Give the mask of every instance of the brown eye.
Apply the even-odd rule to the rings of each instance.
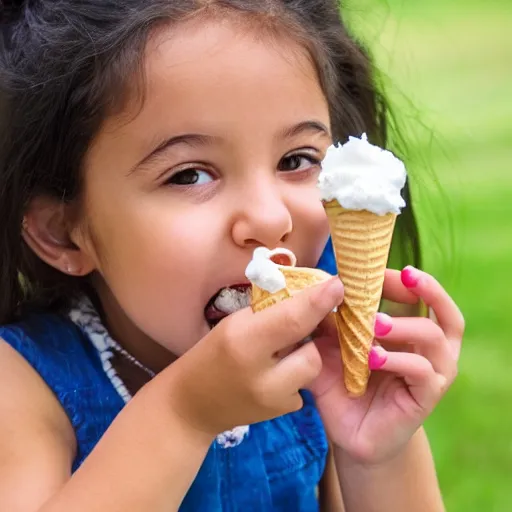
[[[282,172],[288,172],[304,170],[309,168],[320,164],[320,160],[315,158],[310,155],[295,154],[284,157],[279,163],[278,170]]]
[[[212,176],[208,172],[197,169],[193,169],[191,168],[178,172],[171,177],[166,183],[169,184],[180,186],[202,185],[213,181]]]

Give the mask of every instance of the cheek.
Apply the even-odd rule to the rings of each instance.
[[[160,278],[178,280],[182,274],[186,279],[202,261],[205,252],[202,245],[208,243],[208,237],[215,237],[216,227],[210,224],[206,226],[204,220],[210,217],[201,213],[200,208],[179,208],[173,204],[172,199],[164,196],[146,201],[138,198],[129,205],[123,204],[114,205],[96,216],[94,230],[99,241],[101,271],[112,272],[122,268],[130,270],[130,275],[134,277],[141,274],[150,278],[160,273]]]
[[[218,228],[209,224],[206,230],[204,224],[205,216],[192,211],[189,215],[183,211],[178,214],[171,208],[160,208],[148,204],[124,213],[123,222],[106,216],[107,221],[96,229],[101,246],[100,271],[110,291],[125,313],[138,328],[151,338],[177,353],[190,346],[205,334],[203,313],[205,302],[203,287],[217,243]]]
[[[113,287],[121,277],[124,282],[124,288],[144,294],[151,302],[165,300],[169,305],[169,300],[174,303],[194,295],[194,290],[198,285],[197,273],[205,266],[203,244],[205,239],[212,235],[211,231],[196,229],[192,223],[177,222],[170,218],[168,223],[163,216],[145,220],[140,218],[128,223],[130,229],[124,232],[119,232],[110,240],[108,253],[112,256],[105,261],[104,270],[106,277],[113,281]]]

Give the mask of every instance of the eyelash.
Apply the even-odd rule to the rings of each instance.
[[[309,153],[301,152],[293,153],[286,155],[279,161],[278,168],[278,172],[286,173],[301,174],[307,173],[312,171],[312,168],[315,168],[321,165],[321,159],[316,157]],[[187,167],[177,171],[164,182],[164,185],[179,187],[193,187],[196,183],[184,184],[172,183],[179,176],[191,171],[201,172],[205,172],[211,175],[214,173],[201,167],[201,163],[196,166]],[[309,168],[297,170],[288,170],[286,171],[279,169],[285,159],[299,158],[307,160],[311,165]]]
[[[196,184],[178,184],[172,182],[178,177],[184,175],[186,173],[193,171],[200,172],[204,172],[209,174],[213,177],[213,172],[209,170],[205,169],[206,165],[201,163],[196,163],[198,164],[183,168],[176,171],[168,178],[164,181],[164,185],[179,187],[191,187]]]
[[[313,167],[317,167],[321,165],[321,159],[309,153],[301,152],[289,154],[282,158],[278,166],[279,167],[285,159],[299,158],[307,160],[311,165],[308,169],[296,170],[282,171],[280,172],[301,173],[311,171]]]

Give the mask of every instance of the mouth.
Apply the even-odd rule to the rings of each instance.
[[[204,311],[204,315],[207,322],[211,328],[215,327],[221,320],[234,313],[249,306],[251,301],[251,284],[236,284],[220,289],[208,302]]]

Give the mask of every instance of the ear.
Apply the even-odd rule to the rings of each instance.
[[[85,276],[95,270],[94,260],[85,248],[80,248],[70,239],[73,227],[71,221],[71,207],[55,199],[47,197],[39,197],[32,200],[25,214],[22,227],[22,236],[25,242],[38,257],[52,267],[66,274],[76,276]]]

